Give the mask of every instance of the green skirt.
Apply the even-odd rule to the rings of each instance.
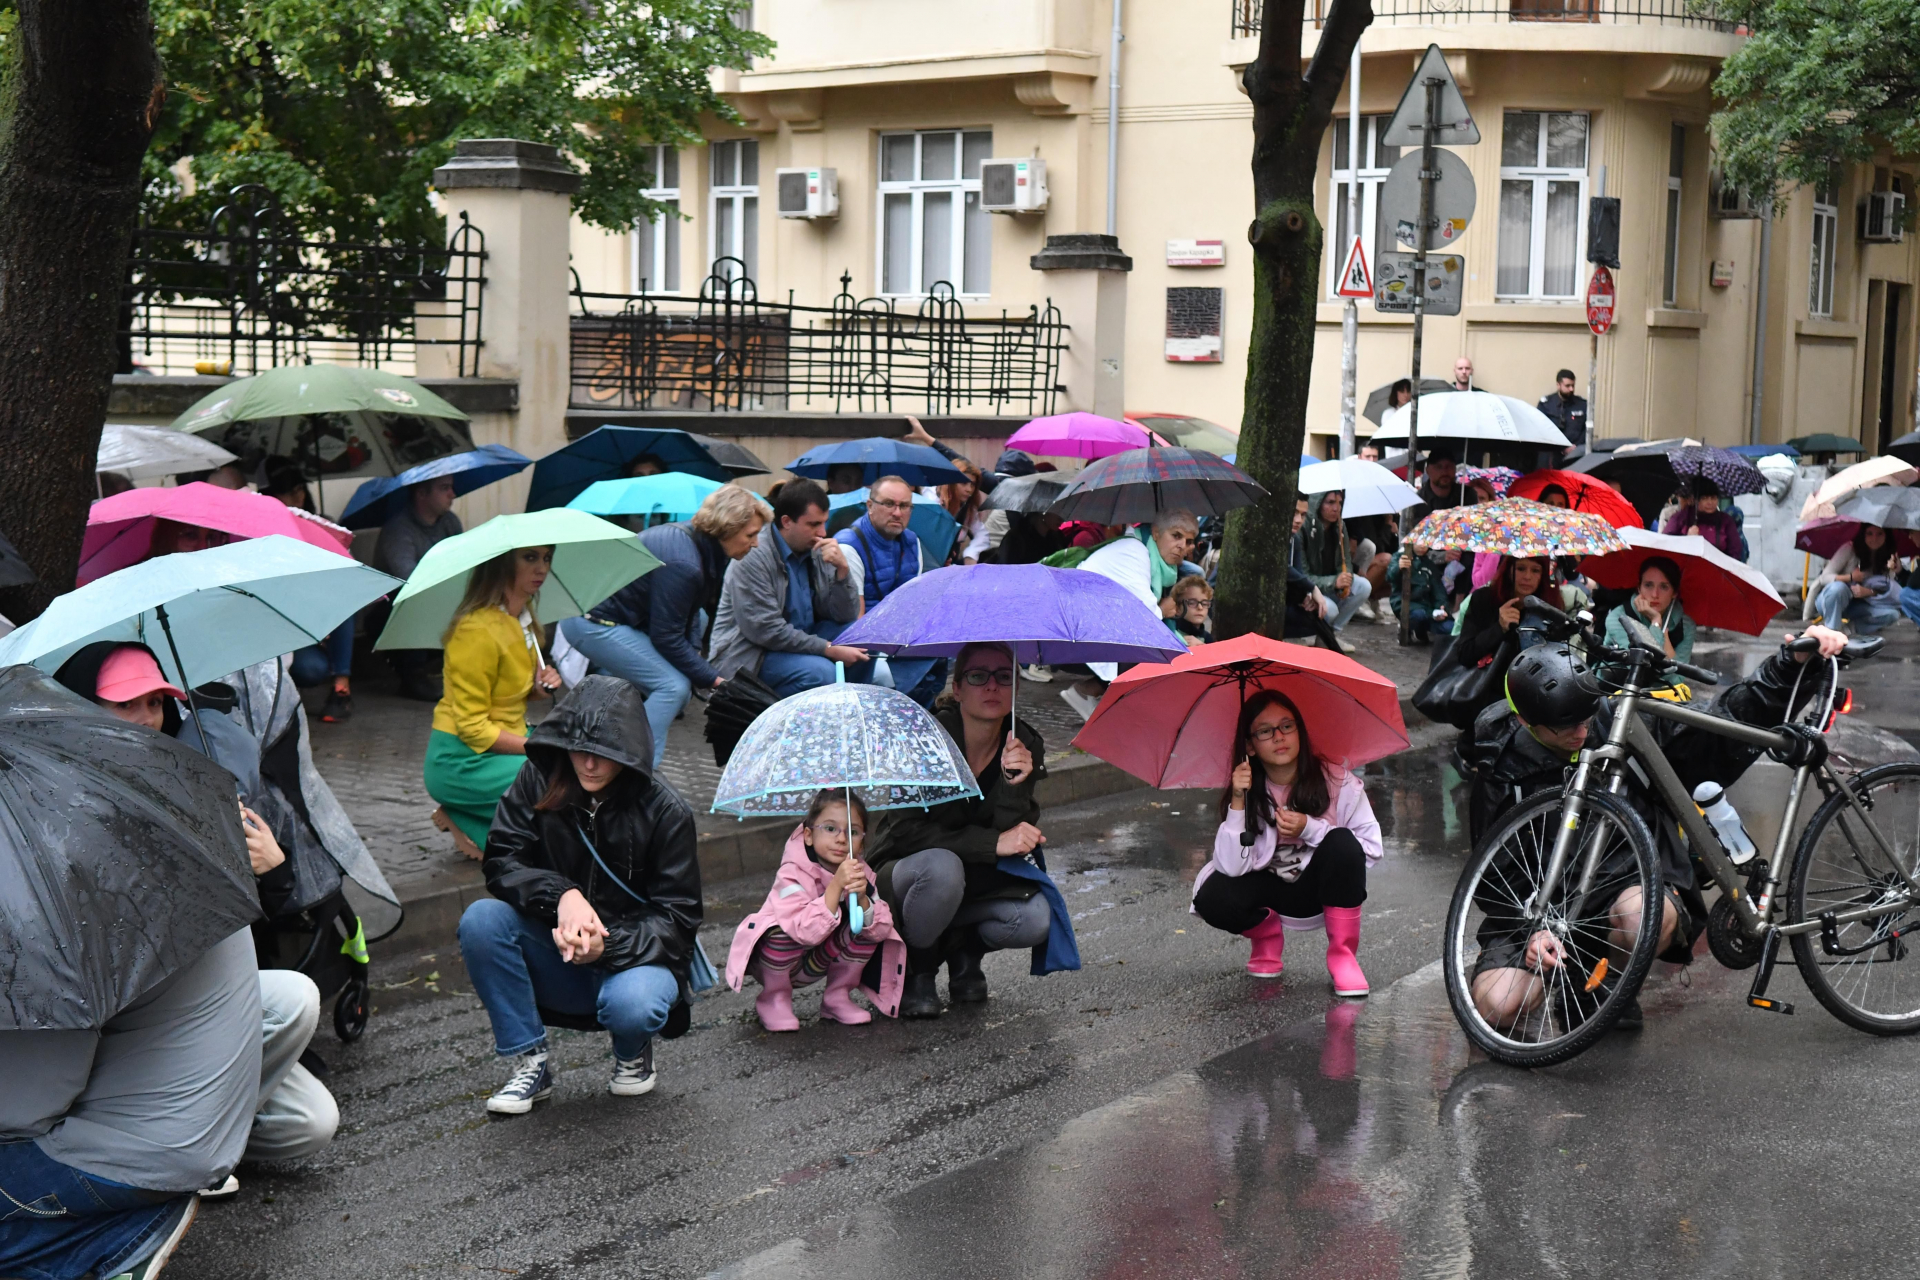
[[[527,759],[523,756],[473,751],[456,735],[435,729],[430,736],[424,763],[424,780],[428,795],[442,806],[459,828],[484,850],[498,800],[512,784]]]

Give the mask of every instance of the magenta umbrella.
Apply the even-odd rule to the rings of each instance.
[[[92,503],[76,581],[82,585],[148,558],[155,525],[161,519],[212,530],[235,541],[281,534],[346,557],[350,532],[293,510],[276,499],[261,494],[226,489],[200,481],[178,486],[137,488]]]
[[[1073,412],[1034,419],[1014,433],[1007,441],[1007,447],[1045,456],[1097,459],[1134,449],[1149,447],[1152,441],[1145,430],[1131,423],[1111,419],[1083,411]]]

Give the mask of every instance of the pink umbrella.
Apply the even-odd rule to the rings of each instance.
[[[237,540],[282,534],[346,557],[351,534],[319,519],[304,518],[281,502],[261,494],[225,489],[203,481],[174,487],[136,488],[92,504],[76,582],[81,585],[146,559],[150,552],[155,522],[163,520],[210,529]]]
[[[1034,419],[1014,433],[1007,441],[1007,447],[1045,456],[1096,459],[1150,446],[1152,442],[1146,431],[1131,423],[1114,420],[1083,411]]]

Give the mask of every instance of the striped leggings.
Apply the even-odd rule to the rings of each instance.
[[[843,963],[865,963],[878,948],[879,942],[870,935],[857,939],[852,936],[846,924],[842,923],[825,941],[811,947],[797,942],[777,927],[769,928],[756,945],[752,964],[762,971],[791,971],[793,987],[804,986],[822,978],[831,966]]]

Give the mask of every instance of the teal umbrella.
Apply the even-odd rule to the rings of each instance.
[[[665,515],[680,519],[692,516],[708,495],[723,486],[721,482],[686,473],[670,472],[652,475],[594,482],[566,504],[567,508],[601,516],[632,515],[642,516]]]
[[[534,612],[544,624],[579,615],[660,564],[632,533],[592,514],[561,507],[534,512],[497,516],[469,532],[448,538],[429,549],[399,594],[375,649],[426,649],[442,647],[442,638],[465,594],[472,570],[497,556],[525,546],[554,546],[552,572],[533,602]]]

